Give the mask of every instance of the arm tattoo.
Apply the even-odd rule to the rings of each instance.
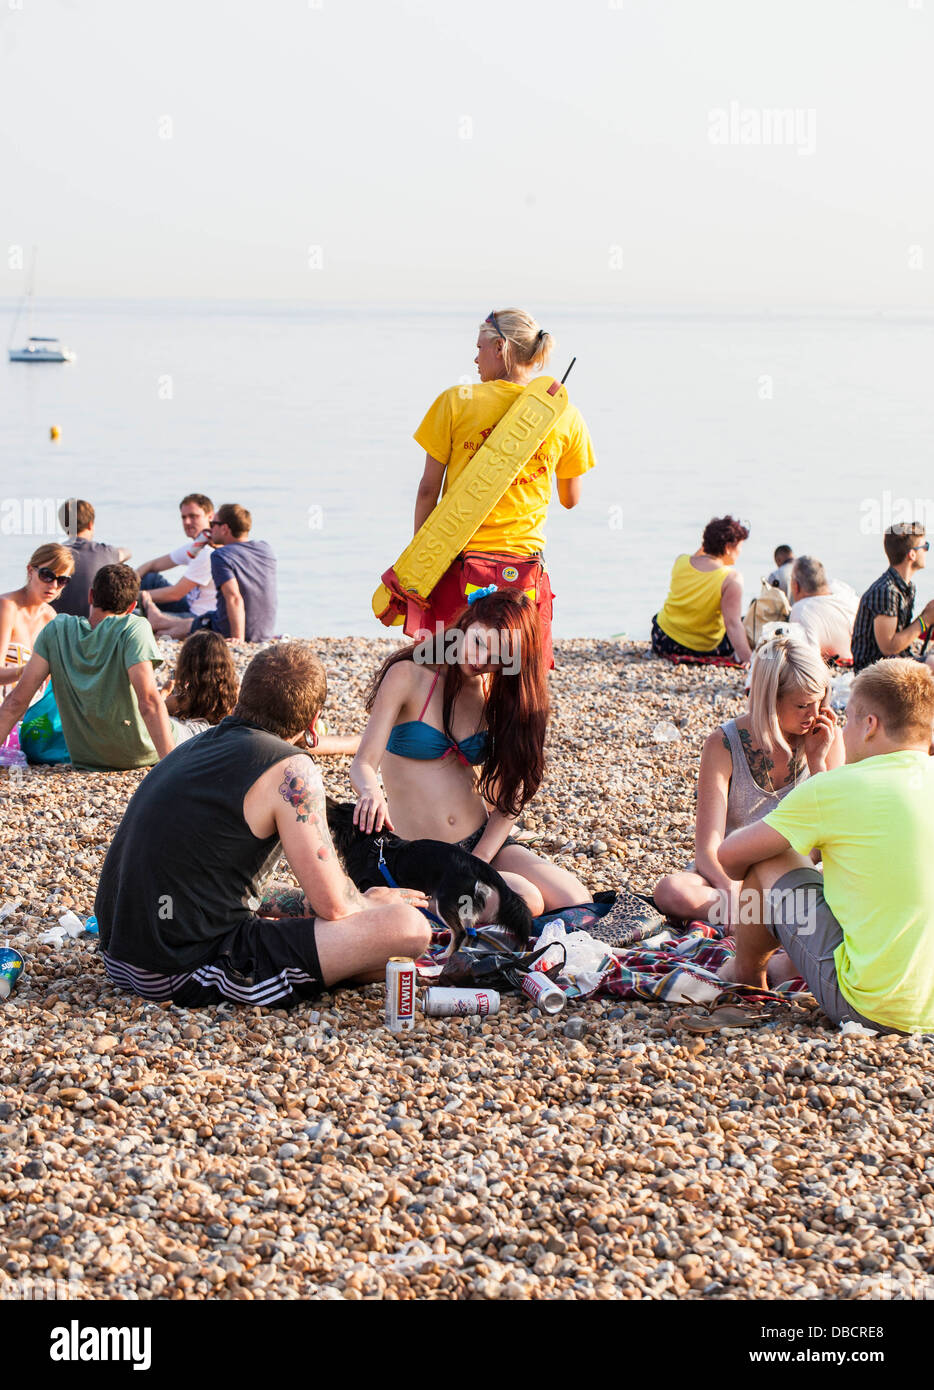
[[[322,862],[329,860],[334,853],[327,822],[324,790],[320,783],[297,771],[289,763],[285,770],[279,792],[283,799],[295,809],[296,819],[302,823],[309,823],[321,842],[317,850],[317,859]]]
[[[285,770],[279,792],[283,799],[295,809],[296,819],[303,823],[309,823],[320,841],[316,854],[318,862],[329,861],[335,854],[327,822],[325,793],[321,784],[317,785],[302,773],[298,772],[289,763]],[[296,916],[313,915],[313,910],[306,903],[303,895],[297,891],[293,894],[273,895],[281,915]],[[366,901],[349,877],[345,877],[343,896],[346,903],[359,910],[366,907]],[[293,899],[300,907],[283,907],[283,899]]]
[[[300,822],[315,821],[316,802],[316,789],[305,774],[295,770],[291,764],[287,764],[283,775],[284,779],[278,790],[282,798],[295,809],[296,817]]]
[[[348,878],[346,878],[343,892],[345,901],[348,905],[361,909],[366,908],[366,903],[364,898],[352,881]]]
[[[300,889],[290,889],[278,890],[272,889],[264,894],[258,912],[259,916],[291,917],[302,918],[313,914],[309,912],[304,895]]]

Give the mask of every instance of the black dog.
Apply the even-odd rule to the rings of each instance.
[[[364,833],[353,824],[354,803],[339,803],[328,797],[327,819],[334,845],[348,876],[361,892],[375,886],[385,886],[386,880],[378,867],[381,849],[387,869],[399,887],[418,889],[432,899],[437,914],[452,930],[456,947],[465,930],[485,918],[508,930],[524,948],[531,934],[532,918],[528,906],[490,865],[463,850],[458,844],[426,839],[407,841],[388,831]],[[490,901],[496,893],[499,903]]]

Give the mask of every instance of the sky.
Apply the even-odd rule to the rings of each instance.
[[[46,297],[242,299],[374,304],[547,303],[747,312],[816,309],[930,313],[934,305],[934,181],[930,176],[930,138],[934,123],[934,0],[158,0],[0,0],[0,297],[22,293],[34,244],[39,246],[38,289]]]

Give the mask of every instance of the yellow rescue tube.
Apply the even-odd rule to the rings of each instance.
[[[560,419],[569,403],[566,388],[551,376],[542,376],[529,383],[501,418],[485,442],[438,503],[393,567],[385,573],[372,601],[374,614],[388,627],[404,620],[407,598],[426,600],[457,555],[463,550],[506,491]]]

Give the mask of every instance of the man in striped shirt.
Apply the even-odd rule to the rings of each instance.
[[[857,673],[880,659],[909,653],[908,649],[914,641],[926,639],[934,621],[934,599],[927,604],[918,618],[913,618],[915,595],[914,574],[925,568],[930,542],[925,539],[924,525],[918,521],[894,524],[885,533],[883,543],[890,567],[866,591],[861,598],[854,625],[852,643],[854,669]],[[928,658],[928,664],[934,664],[934,658]]]

